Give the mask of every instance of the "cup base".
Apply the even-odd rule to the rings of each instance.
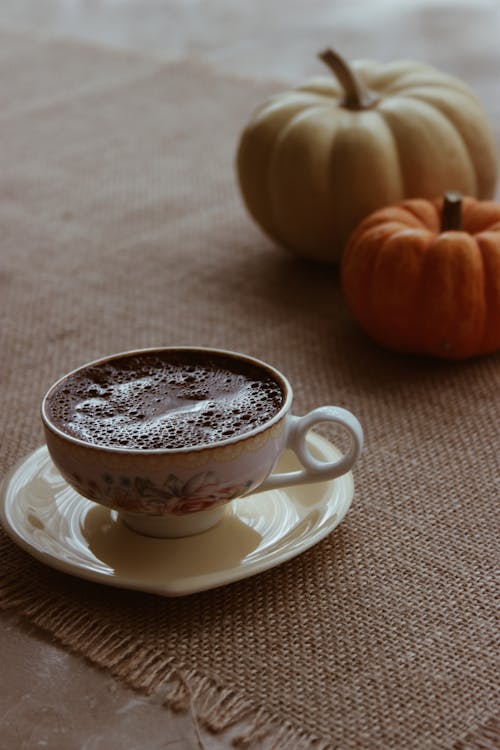
[[[158,538],[176,538],[190,536],[204,532],[216,525],[221,519],[224,514],[225,506],[219,506],[213,509],[201,511],[184,516],[153,516],[143,515],[120,511],[119,515],[126,526],[135,532],[146,536]]]

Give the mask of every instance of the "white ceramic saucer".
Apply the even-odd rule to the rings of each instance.
[[[43,563],[70,574],[109,585],[170,596],[186,595],[224,585],[251,576],[289,560],[320,541],[340,523],[349,509],[353,494],[353,482],[351,473],[327,482],[259,493],[235,500],[228,505],[222,519],[214,528],[194,536],[176,539],[157,539],[143,536],[128,529],[117,514],[78,495],[59,475],[44,445],[26,458],[5,477],[0,493],[0,518],[6,531],[18,545]],[[329,441],[311,432],[308,439],[311,451],[317,459],[331,461],[339,456],[339,452]],[[279,472],[298,468],[297,460],[292,452],[285,452],[277,468]]]

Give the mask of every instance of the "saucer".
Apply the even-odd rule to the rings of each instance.
[[[8,474],[0,488],[0,519],[6,531],[18,545],[38,560],[58,570],[107,585],[169,596],[181,596],[214,588],[249,577],[285,562],[316,544],[340,524],[349,509],[354,489],[351,472],[334,480],[253,494],[234,500],[226,506],[222,519],[215,527],[195,536],[172,539],[159,539],[143,536],[129,529],[117,513],[80,496],[64,481],[51,461],[47,449],[44,445],[27,457]],[[331,461],[341,456],[339,450],[323,437],[311,432],[308,439],[310,450],[318,460]],[[295,455],[287,450],[278,462],[277,471],[291,471],[300,467]]]

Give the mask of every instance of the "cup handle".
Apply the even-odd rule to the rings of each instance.
[[[294,451],[304,468],[293,472],[272,474],[253,492],[260,492],[300,484],[304,484],[334,479],[349,471],[356,461],[361,452],[363,444],[363,430],[357,418],[349,411],[340,407],[332,406],[325,406],[314,409],[301,417],[291,415],[286,447]],[[311,454],[307,445],[307,434],[317,423],[332,422],[345,428],[351,437],[351,445],[349,451],[334,462],[319,461]]]

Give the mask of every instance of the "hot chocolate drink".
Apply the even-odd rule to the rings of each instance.
[[[176,350],[143,352],[112,359],[83,368],[66,377],[51,390],[46,401],[47,417],[64,433],[97,446],[137,449],[175,449],[209,445],[246,433],[267,422],[280,410],[285,398],[280,382],[265,368],[231,355],[208,350]]]

